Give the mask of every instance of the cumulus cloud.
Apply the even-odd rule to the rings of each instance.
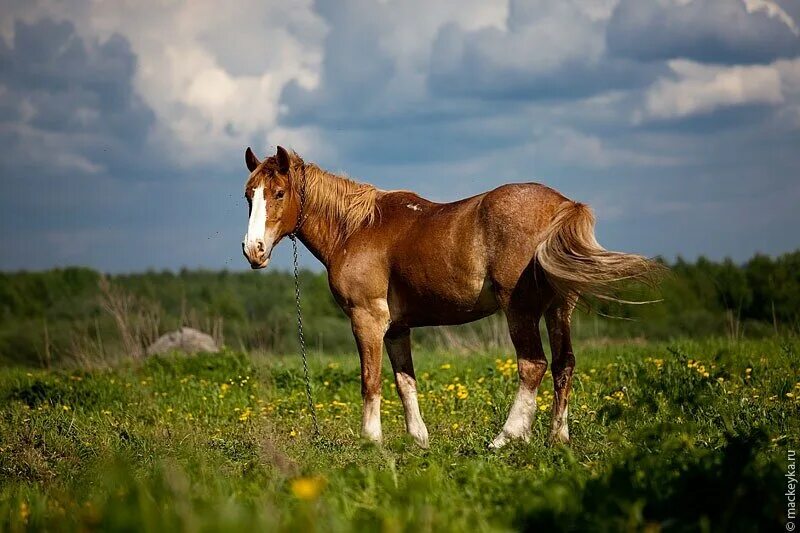
[[[296,80],[287,84],[281,99],[283,109],[282,122],[287,125],[301,125],[314,124],[332,128],[378,127],[382,125],[437,120],[464,111],[445,102],[431,101],[428,92],[428,75],[433,43],[443,25],[454,24],[471,29],[499,27],[506,23],[507,3],[499,0],[472,0],[456,2],[428,2],[420,0],[401,2],[375,2],[367,0],[349,0],[338,2],[323,0],[315,5],[329,30],[322,45],[325,51],[318,85],[313,88],[305,87]]]
[[[116,171],[131,161],[124,154],[139,151],[145,144],[155,116],[133,89],[132,80],[137,62],[126,39],[117,33],[102,41],[86,42],[77,35],[71,23],[44,19],[31,24],[17,22],[12,42],[0,41],[0,110],[0,130],[4,139],[4,165],[12,166],[36,161],[45,155],[49,161],[48,170],[52,172],[82,170],[92,174],[103,170]]]
[[[758,65],[727,67],[702,65],[688,60],[672,60],[669,65],[677,78],[660,80],[645,92],[643,108],[635,115],[635,120],[662,119],[673,119],[696,115],[707,114],[723,108],[750,105],[776,105],[784,102],[781,79],[778,69],[770,65]]]
[[[660,69],[657,65],[632,65],[628,60],[609,57],[606,53],[605,30],[609,9],[598,9],[598,5],[574,0],[558,2],[532,3],[521,0],[511,0],[506,27],[468,30],[452,24],[441,29],[434,44],[429,83],[435,93],[447,96],[470,96],[484,98],[532,99],[549,98],[553,99],[582,97],[614,89],[642,85],[651,80]]]
[[[265,145],[277,142],[267,134],[277,125],[278,97],[284,85],[294,79],[301,87],[313,87],[316,83],[322,52],[320,44],[327,30],[307,0],[273,2],[247,1],[221,9],[219,3],[208,0],[185,2],[158,2],[123,1],[95,4],[88,17],[91,31],[105,33],[125,29],[139,61],[136,83],[139,92],[158,117],[156,136],[168,148],[179,165],[231,163],[231,154],[237,153],[247,144]]]
[[[654,61],[681,58],[697,61],[730,64],[761,63],[798,55],[800,48],[796,22],[777,3],[767,0],[659,0],[655,1],[621,0],[608,23],[606,39],[611,54],[641,61]]]

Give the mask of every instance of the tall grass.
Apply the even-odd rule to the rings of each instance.
[[[42,370],[8,369],[0,371],[0,531],[20,531],[29,529],[158,531],[275,530],[374,531],[383,530],[456,531],[546,530],[551,531],[758,531],[784,528],[786,456],[799,443],[800,343],[795,337],[743,342],[722,338],[715,340],[679,340],[666,344],[576,346],[578,364],[570,410],[572,442],[569,447],[546,446],[553,381],[546,375],[531,444],[515,443],[495,453],[485,447],[503,423],[517,382],[510,355],[418,353],[416,360],[422,412],[431,434],[431,450],[421,451],[404,434],[402,409],[386,367],[383,386],[384,447],[360,443],[360,393],[357,357],[314,354],[310,370],[323,436],[314,438],[306,410],[301,365],[296,357],[253,357],[230,351],[212,355],[151,357],[90,370]]]

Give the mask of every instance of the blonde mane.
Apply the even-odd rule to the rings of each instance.
[[[312,163],[307,164],[295,153],[291,153],[290,185],[296,194],[304,193],[303,217],[318,216],[338,224],[338,241],[344,241],[359,228],[373,224],[380,214],[376,201],[379,190],[371,184],[361,183],[326,171]],[[246,188],[252,189],[269,179],[278,169],[277,157],[273,156],[264,160],[249,176]]]
[[[358,228],[373,224],[379,214],[376,202],[378,189],[371,184],[361,183],[326,171],[313,164],[303,164],[301,159],[294,171],[293,187],[298,194],[303,183],[303,179],[297,179],[300,173],[304,174],[305,199],[304,214],[315,215],[339,222],[340,240],[345,240]]]

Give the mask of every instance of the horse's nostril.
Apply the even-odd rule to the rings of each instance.
[[[262,241],[258,241],[258,250],[259,252],[263,252],[264,250],[264,242]]]

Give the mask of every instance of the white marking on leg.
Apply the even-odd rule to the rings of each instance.
[[[569,442],[568,415],[568,407],[565,407],[559,417],[554,417],[552,426],[551,439],[560,442],[565,443]]]
[[[416,380],[405,373],[401,372],[396,374],[396,381],[399,395],[404,407],[406,425],[408,433],[412,436],[418,445],[423,448],[428,448],[429,440],[428,431],[423,421],[419,407],[416,386]]]
[[[521,438],[527,442],[530,437],[532,424],[536,409],[536,400],[538,389],[531,390],[520,383],[514,402],[511,408],[507,419],[502,430],[493,441],[490,446],[492,448],[499,448],[505,445],[510,439]]]
[[[381,396],[379,395],[373,397],[364,399],[362,418],[362,437],[377,443],[381,443],[382,439],[381,417],[380,410]]]

